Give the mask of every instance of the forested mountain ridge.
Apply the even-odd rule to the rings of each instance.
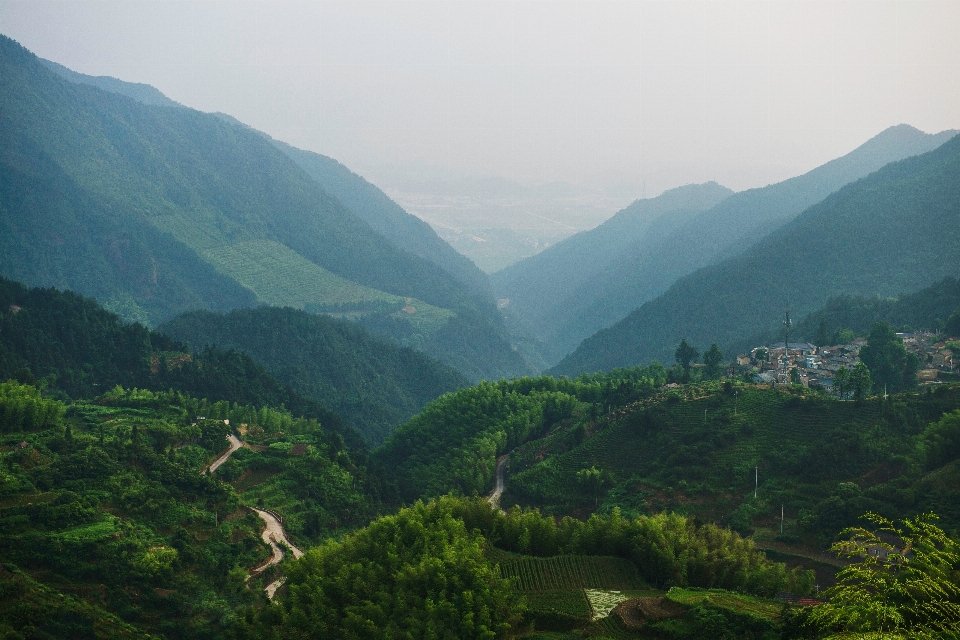
[[[269,139],[313,178],[327,192],[334,196],[377,231],[399,247],[437,264],[492,302],[492,291],[487,278],[470,260],[459,254],[439,238],[429,225],[406,212],[379,189],[334,159],[313,152],[302,150],[258,132]],[[130,97],[144,104],[187,108],[150,85],[123,81],[109,76],[92,76],[76,72],[50,60],[40,59],[42,64],[65,79],[75,83],[93,85],[105,91]],[[228,121],[248,129],[247,125],[226,114],[216,114]]]
[[[879,169],[888,163],[935,149],[954,135],[955,131],[927,134],[907,125],[898,125],[882,132],[853,151],[799,176],[771,185],[734,194],[708,209],[688,218],[677,228],[664,229],[665,233],[650,238],[649,244],[635,251],[622,253],[618,259],[577,287],[571,287],[564,302],[555,306],[543,319],[551,331],[551,342],[567,353],[592,334],[621,320],[635,308],[665,292],[678,278],[725,258],[740,254],[762,238],[842,187]]]
[[[919,289],[960,270],[960,135],[932,151],[891,164],[833,194],[739,256],[702,269],[678,281],[666,293],[640,307],[619,323],[590,337],[552,370],[558,374],[570,374],[652,361],[670,362],[681,337],[698,346],[715,342],[725,348],[770,326],[789,304],[798,318],[823,305],[832,295],[890,296]]]
[[[158,327],[160,331],[197,349],[212,346],[222,350],[237,349],[250,355],[280,381],[305,397],[321,402],[358,429],[375,446],[394,429],[420,411],[426,403],[445,393],[467,385],[469,381],[456,371],[409,348],[403,348],[371,335],[355,323],[287,308],[260,307],[233,311],[225,315],[204,311],[185,313]]]
[[[491,275],[499,297],[508,299],[507,312],[519,319],[536,338],[543,342],[548,352],[552,352],[554,318],[565,304],[576,304],[570,300],[571,293],[609,267],[627,259],[629,255],[650,252],[656,242],[697,212],[708,209],[734,192],[713,182],[700,185],[689,185],[670,190],[654,198],[636,201],[594,229],[579,233],[558,243],[531,257]],[[567,352],[555,354],[554,360]]]
[[[131,99],[61,79],[15,42],[4,37],[0,42],[2,90],[0,98],[2,188],[0,198],[0,273],[31,284],[68,288],[94,296],[129,319],[155,324],[192,309],[227,310],[263,302],[313,308],[318,311],[343,310],[374,316],[380,328],[394,329],[392,336],[421,335],[421,345],[448,362],[460,356],[451,341],[478,342],[487,347],[467,364],[471,378],[507,376],[527,369],[521,358],[511,349],[497,315],[443,268],[395,246],[346,208],[257,132],[193,110],[145,105]],[[443,338],[430,338],[439,329],[446,329]]]

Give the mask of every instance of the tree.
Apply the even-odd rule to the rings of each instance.
[[[684,337],[681,341],[675,353],[676,362],[682,366],[684,370],[684,375],[685,381],[689,381],[691,362],[695,362],[699,357],[699,350],[688,344]]]
[[[854,399],[859,401],[866,397],[872,387],[870,372],[866,365],[862,362],[858,362],[853,369],[850,375],[849,383],[854,395]]]
[[[828,333],[825,319],[821,318],[814,342],[816,346],[820,347],[828,345],[830,337]]]
[[[704,355],[705,373],[709,379],[716,379],[720,377],[723,361],[723,355],[721,351],[714,342]]]
[[[842,632],[838,637],[889,637],[931,638],[951,637],[960,630],[960,589],[952,572],[960,558],[956,543],[932,522],[938,517],[930,512],[904,521],[900,527],[877,514],[867,513],[864,518],[874,523],[876,531],[860,527],[848,528],[841,533],[849,538],[834,545],[831,550],[856,561],[837,573],[838,583],[824,593],[828,601],[812,609],[809,620],[822,628]]]
[[[843,366],[840,366],[834,376],[833,383],[833,387],[839,399],[843,399],[848,388],[849,376],[849,372],[847,368]]]
[[[868,338],[868,344],[861,348],[860,358],[869,370],[874,384],[879,392],[883,388],[892,393],[914,388],[916,384],[916,377],[919,361],[916,355],[906,351],[902,341],[886,322],[875,322]]]
[[[794,368],[790,369],[790,379],[792,384],[802,384],[802,380],[798,368],[794,367]]]
[[[758,348],[755,353],[755,359],[761,362],[766,362],[768,353],[766,348]]]

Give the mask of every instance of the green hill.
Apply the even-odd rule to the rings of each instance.
[[[322,420],[328,429],[338,432],[350,446],[362,451],[367,448],[359,433],[315,400],[308,400],[276,380],[246,354],[233,350],[225,351],[209,348],[192,353],[186,346],[141,325],[127,323],[92,300],[71,292],[39,288],[29,289],[21,284],[0,277],[0,379],[17,378],[28,383],[38,379],[47,393],[61,398],[92,399],[117,386],[159,391],[173,389],[211,400],[262,406],[284,406],[295,414]]]
[[[670,362],[681,337],[700,347],[715,342],[725,349],[771,326],[789,304],[798,318],[823,306],[832,295],[887,296],[918,289],[960,271],[960,137],[956,137],[933,151],[892,164],[838,191],[743,253],[680,279],[667,292],[636,310],[615,325],[590,337],[552,370],[558,374],[570,374],[652,361]]]
[[[134,99],[63,79],[10,39],[0,39],[0,273],[31,285],[56,286],[94,296],[131,319],[155,325],[185,311],[197,309],[225,310],[279,300],[298,307],[408,299],[414,313],[398,315],[402,328],[422,334],[442,328],[462,310],[470,317],[447,329],[454,337],[423,341],[427,347],[444,346],[436,356],[448,360],[457,358],[455,340],[488,344],[491,349],[472,353],[488,359],[469,362],[470,377],[497,377],[526,370],[522,359],[511,349],[491,303],[480,304],[476,295],[441,267],[394,245],[352,212],[259,133],[216,116],[187,109],[142,104]],[[297,287],[304,280],[319,280],[317,287]],[[276,265],[279,271],[262,270],[263,261]]]
[[[500,294],[521,306],[529,304],[535,308],[537,326],[543,338],[560,356],[571,353],[582,340],[622,319],[634,309],[664,293],[680,278],[699,269],[748,250],[754,243],[847,184],[864,177],[891,162],[933,150],[954,135],[955,130],[928,135],[906,124],[885,130],[850,153],[799,176],[768,186],[736,193],[693,215],[648,229],[642,240],[623,250],[609,240],[596,244],[585,258],[570,255],[582,272],[590,277],[558,279],[556,290],[544,287],[554,295],[549,304],[542,304],[536,287],[521,284],[528,278],[537,283],[543,280],[536,270],[538,256],[524,261],[493,277]],[[498,287],[507,275],[516,283],[513,298]],[[582,234],[586,239],[600,232],[601,228]],[[557,258],[563,251],[561,242],[556,249]]]
[[[899,331],[945,331],[947,336],[960,336],[960,282],[955,277],[949,276],[942,280],[916,292],[888,298],[840,295],[829,299],[824,306],[794,324],[790,334],[800,341],[806,341],[817,344],[821,330],[831,343],[840,342],[834,338],[839,330],[847,329],[859,336],[866,336],[875,322],[885,322]],[[782,327],[774,327],[751,339],[735,343],[738,351],[745,351],[750,348],[783,340]]]
[[[426,403],[445,393],[467,384],[467,380],[455,371],[411,349],[400,347],[372,335],[354,323],[286,308],[261,307],[256,309],[237,310],[225,315],[208,312],[193,312],[181,315],[160,327],[161,332],[199,349],[209,345],[223,350],[236,349],[249,354],[279,381],[290,386],[298,394],[317,401],[330,408],[359,430],[372,444],[378,444],[397,426],[419,412]]]

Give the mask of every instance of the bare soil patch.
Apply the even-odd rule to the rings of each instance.
[[[683,615],[683,607],[661,596],[657,597],[633,598],[619,603],[612,612],[621,619],[626,627],[632,629],[640,628],[647,620],[659,620]]]

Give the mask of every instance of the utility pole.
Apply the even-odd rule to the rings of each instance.
[[[707,418],[707,410],[705,407],[704,412],[704,426],[706,426]]]
[[[787,384],[789,380],[788,372],[789,366],[789,334],[792,323],[790,319],[790,308],[788,307],[785,314],[785,320],[783,323],[785,331],[783,366],[781,375],[782,379],[781,380],[782,384]]]
[[[735,390],[735,394],[734,392],[735,398],[735,416],[737,416],[738,395],[738,390]]]
[[[755,491],[754,498],[756,499],[757,495],[758,483],[758,467],[755,467]]]
[[[781,537],[783,534],[784,513],[784,506],[782,503],[781,508],[781,515],[780,532]]]

